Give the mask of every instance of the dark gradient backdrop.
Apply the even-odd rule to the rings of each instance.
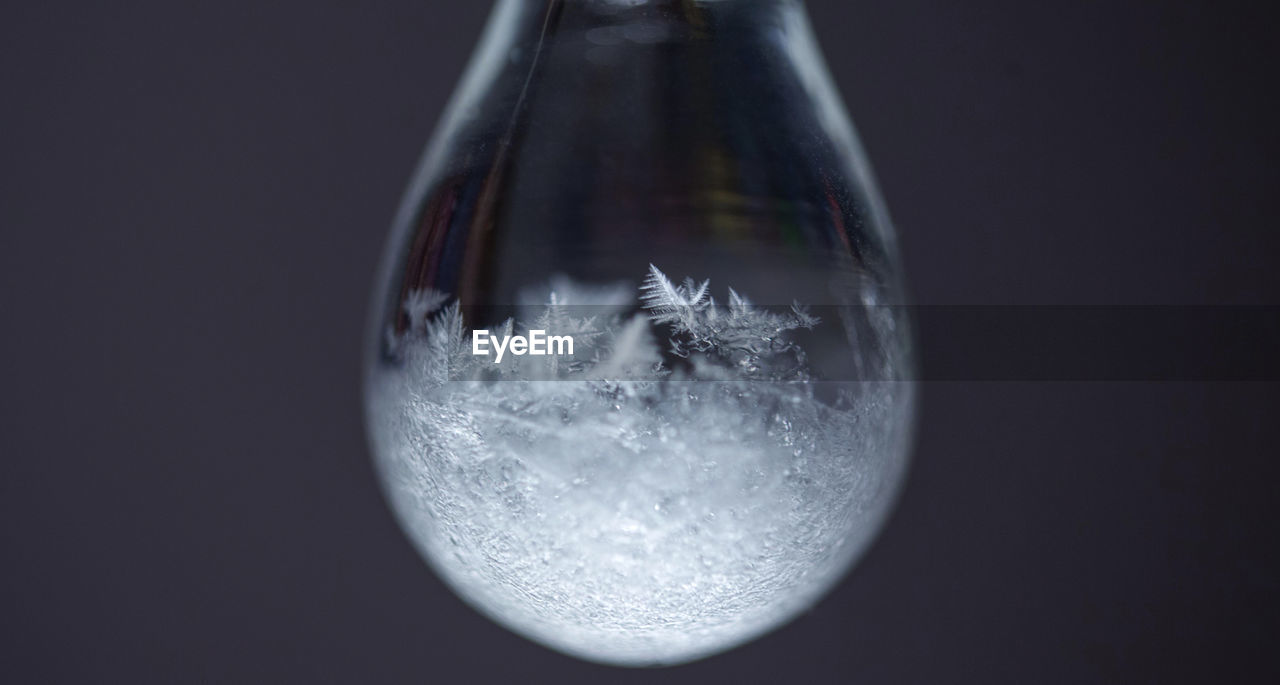
[[[488,3],[466,1],[5,3],[0,10],[0,563],[0,682],[666,682],[1035,683],[1263,681],[1280,677],[1277,659],[1277,383],[928,382],[916,463],[898,512],[869,556],[826,601],[791,625],[740,650],[663,672],[613,670],[572,660],[529,643],[470,611],[432,576],[394,524],[378,492],[359,423],[359,348],[371,275],[399,195],[479,32]],[[914,0],[809,3],[826,54],[875,164],[896,220],[916,300],[931,304],[1277,304],[1277,109],[1274,28],[1262,9],[1217,2]]]

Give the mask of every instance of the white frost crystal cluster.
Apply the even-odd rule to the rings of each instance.
[[[544,305],[492,334],[538,329],[575,336],[573,356],[505,357],[501,364],[474,355],[459,306],[437,292],[415,292],[404,305],[412,326],[389,340],[398,362],[374,369],[368,381],[370,424],[380,470],[401,523],[434,567],[461,596],[496,620],[542,643],[583,658],[630,665],[676,663],[727,649],[784,622],[811,604],[836,581],[879,528],[903,471],[911,393],[904,382],[843,383],[821,400],[792,332],[821,324],[798,304],[782,314],[761,309],[730,289],[725,307],[716,305],[707,282],[676,285],[654,267],[638,293],[639,313],[635,291],[587,290],[565,281],[554,283]],[[574,306],[587,304],[591,316],[574,316]]]

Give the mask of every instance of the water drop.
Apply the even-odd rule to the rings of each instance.
[[[410,187],[393,229],[376,289],[367,357],[366,407],[373,452],[394,511],[423,556],[459,595],[496,621],[541,643],[585,659],[628,665],[675,664],[727,649],[780,625],[817,601],[852,565],[882,525],[905,471],[913,405],[910,347],[892,230],[847,117],[826,73],[800,3],[789,0],[713,1],[500,0],[479,47]]]

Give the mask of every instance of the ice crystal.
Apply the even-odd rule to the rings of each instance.
[[[799,380],[806,378],[804,351],[787,337],[790,331],[813,328],[821,322],[797,302],[782,314],[758,307],[730,287],[726,306],[717,306],[707,279],[699,283],[688,277],[678,286],[653,265],[638,294],[648,322],[668,329],[668,349],[679,358],[692,359],[693,378]],[[509,357],[508,375],[518,367],[524,380],[610,378],[622,374],[631,379],[653,380],[668,375],[644,317],[633,317],[624,321],[616,297],[596,316],[573,316],[571,308],[595,301],[561,279],[559,290],[553,288],[531,321],[518,325],[510,318],[496,329],[499,337],[536,329],[574,337],[576,348],[573,361],[563,365],[555,355],[540,363]],[[461,312],[457,303],[442,308],[449,297],[433,290],[410,291],[403,307],[411,323],[405,339],[393,339],[393,350],[402,351],[407,343],[418,342],[418,349],[427,353],[433,378],[458,380],[482,378],[490,360],[475,357],[466,344]]]
[[[900,383],[838,384],[837,401],[819,401],[795,332],[821,326],[800,304],[780,312],[757,306],[730,287],[724,305],[715,304],[711,282],[686,279],[677,285],[654,266],[638,291],[581,287],[562,278],[493,331],[496,336],[535,329],[576,336],[572,357],[505,357],[500,364],[472,354],[462,308],[435,291],[410,292],[403,307],[411,325],[388,341],[395,360],[370,376],[370,424],[380,466],[397,513],[433,565],[459,593],[491,616],[542,642],[585,657],[620,663],[670,663],[726,648],[776,625],[815,600],[844,570],[877,529],[902,470],[909,395]]]

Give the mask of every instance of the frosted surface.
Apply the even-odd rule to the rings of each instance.
[[[727,307],[716,307],[707,283],[675,286],[654,268],[641,291],[585,290],[565,282],[553,285],[545,308],[526,311],[530,325],[508,321],[505,331],[542,327],[578,332],[574,358],[507,357],[501,366],[471,355],[469,334],[445,295],[416,292],[406,307],[415,325],[405,335],[390,337],[400,363],[375,370],[369,381],[370,426],[382,475],[401,523],[432,565],[461,596],[499,622],[551,647],[588,659],[621,664],[677,663],[729,648],[782,623],[818,599],[844,572],[880,526],[903,468],[910,389],[903,382],[826,384],[827,394],[816,393],[790,332],[824,325],[799,307],[785,313],[765,313],[731,290]],[[583,302],[613,305],[590,318],[569,317],[565,305]],[[659,351],[670,346],[690,363],[679,372],[663,367]],[[643,313],[624,317],[639,301]]]

